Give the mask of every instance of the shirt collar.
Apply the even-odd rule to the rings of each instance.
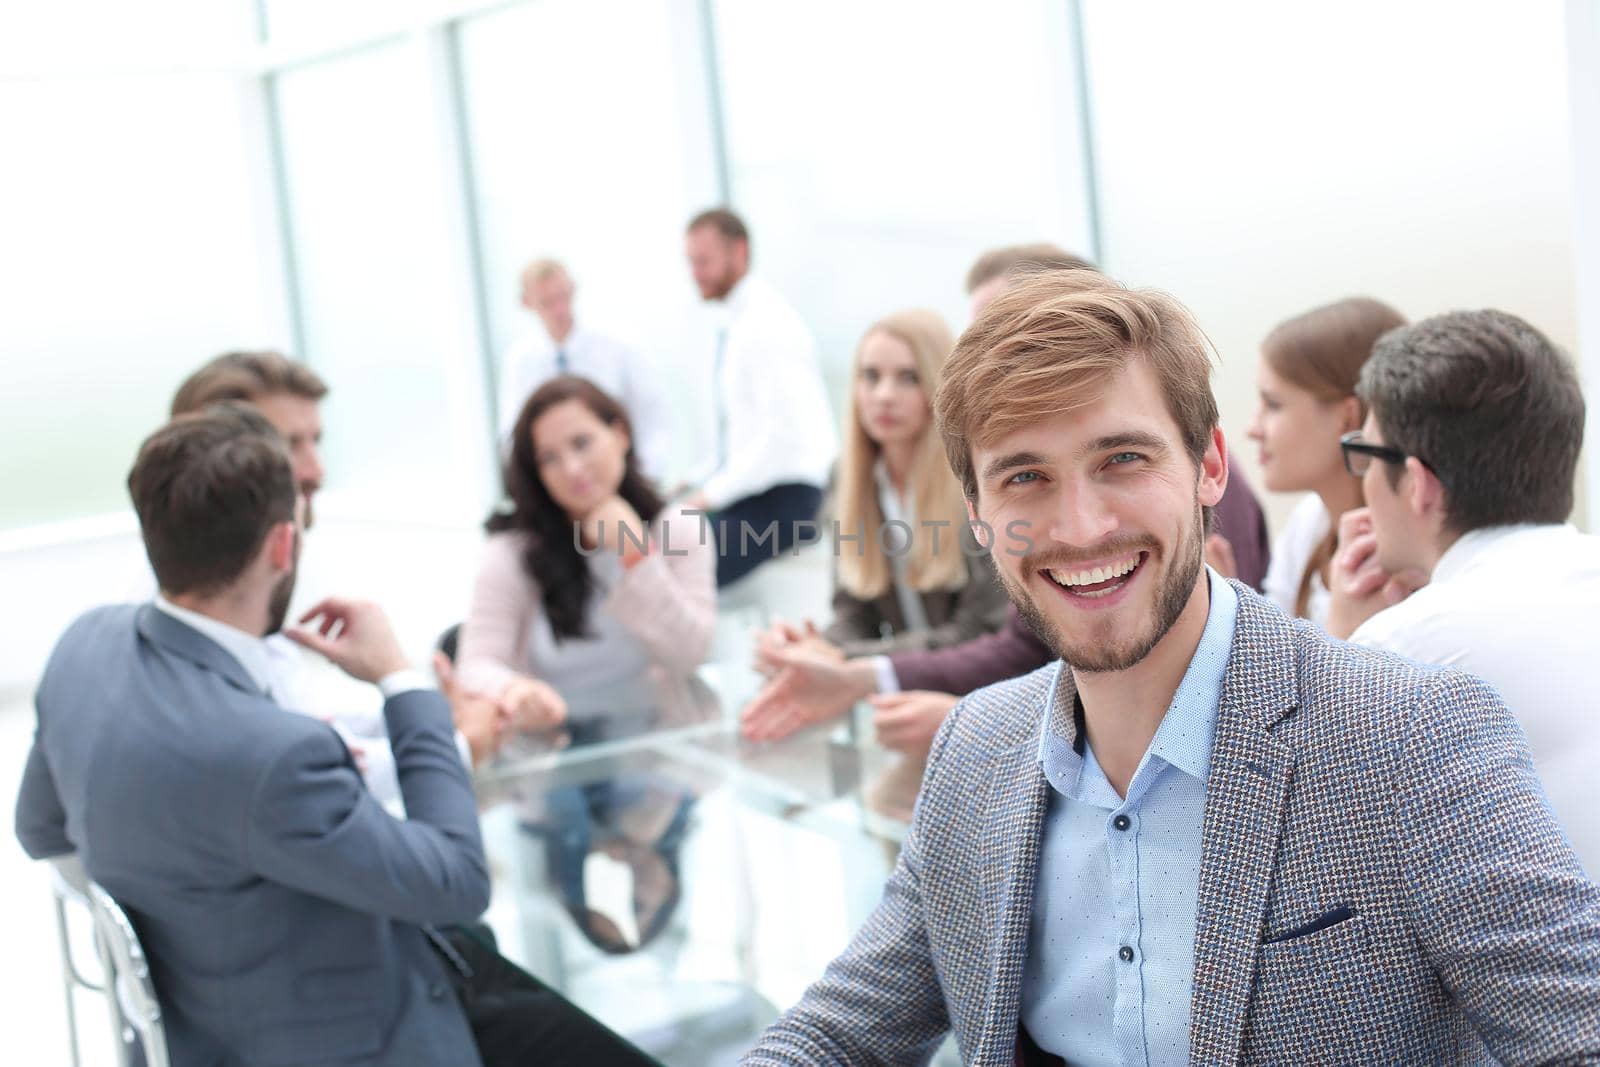
[[[1217,712],[1237,621],[1238,595],[1230,584],[1208,568],[1210,603],[1206,625],[1186,673],[1152,741],[1148,752],[1203,783],[1207,780],[1213,745]]]
[[[261,691],[270,695],[272,690],[271,654],[262,639],[220,621],[177,605],[158,594],[153,605],[159,610],[207,637],[238,661]]]
[[[753,292],[758,288],[758,284],[753,273],[747,271],[728,293],[721,303],[730,315],[736,314],[743,311]]]
[[[1476,529],[1461,535],[1439,558],[1430,577],[1430,584],[1447,580],[1470,568],[1472,564],[1509,538],[1534,532],[1555,532],[1577,534],[1576,528],[1569,524],[1509,524]]]
[[[1238,596],[1232,585],[1207,567],[1209,606],[1206,624],[1191,661],[1140,767],[1154,756],[1204,784],[1208,778],[1218,706],[1237,622]],[[1046,775],[1058,792],[1073,796],[1083,770],[1084,758],[1069,739],[1051,728],[1051,709],[1059,691],[1060,671],[1068,669],[1064,663],[1057,662],[1057,683],[1049,687],[1042,719],[1039,759]],[[1076,733],[1083,737],[1081,713],[1073,712],[1078,717]]]
[[[584,335],[584,331],[581,325],[576,322],[562,342],[557,343],[547,331],[545,335],[552,355],[558,351],[570,354],[574,348],[581,344]]]
[[[886,520],[897,519],[914,525],[914,521],[905,517],[911,514],[907,499],[896,490],[890,477],[885,460],[880,456],[874,461],[873,474],[885,515]]]

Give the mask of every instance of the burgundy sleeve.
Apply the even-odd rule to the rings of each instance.
[[[1013,605],[1002,629],[949,647],[928,651],[910,651],[893,654],[889,657],[902,690],[930,690],[963,696],[981,687],[1027,673],[1051,661],[1052,654],[1027,626]]]
[[[1230,469],[1228,483],[1215,509],[1215,530],[1228,540],[1233,550],[1238,580],[1259,591],[1262,587],[1270,559],[1270,541],[1264,514],[1250,486],[1239,469]]]

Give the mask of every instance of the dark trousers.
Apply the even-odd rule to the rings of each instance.
[[[720,589],[743,577],[760,565],[794,546],[797,541],[795,523],[815,521],[822,501],[822,490],[816,486],[799,483],[784,483],[734,502],[711,516],[712,530],[719,546],[717,582]],[[769,528],[776,523],[776,537],[767,537]]]
[[[446,930],[447,940],[473,972],[467,977],[447,965],[455,980],[458,992],[485,1067],[531,1067],[578,1064],[588,1067],[658,1067],[655,1061],[494,951],[476,937],[460,929]]]

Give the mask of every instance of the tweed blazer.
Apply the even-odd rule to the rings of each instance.
[[[1220,701],[1202,832],[1191,1015],[1191,1061],[1202,1064],[1600,1063],[1600,888],[1588,881],[1543,798],[1523,735],[1495,691],[1472,676],[1337,642],[1236,583],[1241,601]],[[1048,706],[1054,730],[1074,734],[1072,672],[1053,665],[969,695],[952,712],[934,743],[913,823],[881,904],[842,955],[744,1059],[750,1066],[923,1064],[951,1030],[966,1064],[1007,1067],[1018,1061],[1020,991],[1048,786],[1037,759],[1041,717]]]

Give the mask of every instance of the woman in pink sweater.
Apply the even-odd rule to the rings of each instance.
[[[468,616],[460,629],[456,668],[463,687],[497,697],[519,732],[563,732],[574,746],[615,739],[702,718],[712,710],[692,674],[708,653],[715,621],[715,559],[710,537],[702,537],[698,518],[668,508],[638,470],[627,413],[618,402],[584,378],[565,376],[548,381],[529,398],[515,424],[504,480],[511,507],[493,514]],[[678,896],[677,848],[686,829],[692,798],[682,790],[638,775],[547,791],[540,797],[542,812],[526,828],[545,840],[552,878],[582,931],[601,948],[619,952],[633,949],[612,920],[587,907],[583,885],[584,860],[593,847],[619,853],[634,869],[639,946],[663,927]]]
[[[457,670],[465,687],[498,697],[519,730],[532,730],[635,714],[670,721],[682,714],[687,682],[709,651],[715,622],[715,557],[711,539],[702,535],[699,518],[668,509],[637,468],[628,416],[620,404],[586,379],[566,375],[549,381],[529,398],[514,426],[504,485],[512,507],[493,514],[470,608],[460,634]]]

